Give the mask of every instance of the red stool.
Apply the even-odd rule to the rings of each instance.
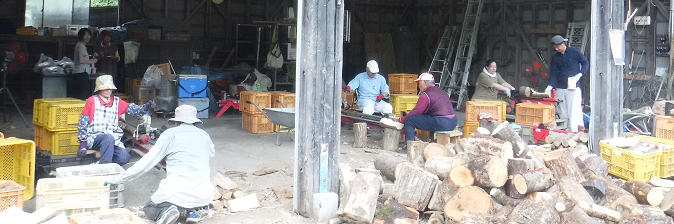
[[[227,108],[233,107],[233,108],[238,110],[239,108],[239,100],[233,99],[228,99],[226,100],[222,100],[220,101],[220,105],[222,108],[215,117],[215,118],[219,118],[223,113],[229,109]]]

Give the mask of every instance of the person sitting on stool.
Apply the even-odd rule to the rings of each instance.
[[[405,135],[405,145],[409,141],[415,141],[415,129],[419,129],[429,131],[432,139],[435,131],[450,131],[454,130],[458,122],[451,102],[446,92],[435,86],[434,77],[428,73],[422,73],[416,81],[420,90],[419,98],[415,107],[405,116],[399,118],[399,122],[404,123]]]

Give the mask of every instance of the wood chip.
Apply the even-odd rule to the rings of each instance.
[[[264,168],[259,170],[258,170],[253,173],[253,175],[257,176],[261,176],[273,173],[278,172],[278,169],[271,168],[267,167]]]

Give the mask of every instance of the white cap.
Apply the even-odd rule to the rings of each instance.
[[[95,82],[95,88],[94,92],[107,89],[115,90],[117,89],[114,84],[113,77],[110,75],[102,75],[98,77],[97,78]]]
[[[423,80],[424,81],[434,81],[434,78],[432,74],[427,73],[423,73],[415,80],[413,81],[418,82]]]
[[[374,60],[370,60],[369,62],[368,60],[367,67],[368,71],[373,73],[377,73],[379,72],[378,63]]]
[[[182,106],[178,106],[175,110],[175,117],[168,120],[172,121],[176,121],[191,124],[198,122],[202,122],[203,123],[200,119],[197,118],[197,110],[194,106],[188,105],[180,105]]]

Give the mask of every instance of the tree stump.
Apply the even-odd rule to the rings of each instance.
[[[423,211],[427,207],[431,197],[439,181],[437,176],[419,167],[407,164],[403,164],[399,174],[394,184],[395,193],[395,199],[402,204],[413,208],[419,211]]]
[[[354,123],[353,126],[355,140],[354,141],[353,147],[356,148],[363,148],[367,147],[367,123]]]
[[[545,163],[550,170],[552,171],[553,175],[556,179],[560,179],[565,176],[568,176],[578,183],[582,183],[586,180],[582,172],[576,163],[575,159],[571,155],[568,150],[556,150],[547,154],[544,158]]]
[[[384,135],[382,141],[382,149],[386,151],[396,151],[399,147],[400,138],[401,134],[401,130],[389,128],[385,128],[384,131]]]
[[[485,187],[500,187],[504,185],[508,178],[507,171],[507,166],[499,157],[493,156],[481,156],[483,157],[478,157],[469,162],[467,168],[470,169],[472,173],[475,180],[475,185]]]
[[[444,207],[444,212],[445,216],[457,222],[461,221],[465,213],[470,212],[474,212],[484,214],[488,214],[492,207],[492,198],[481,188],[474,186],[461,187],[447,202]]]
[[[507,166],[508,174],[508,179],[505,185],[506,194],[510,197],[520,199],[525,197],[525,195],[518,192],[513,184],[513,176],[527,172],[534,167],[533,162],[529,159],[516,158],[512,158],[508,160]]]

